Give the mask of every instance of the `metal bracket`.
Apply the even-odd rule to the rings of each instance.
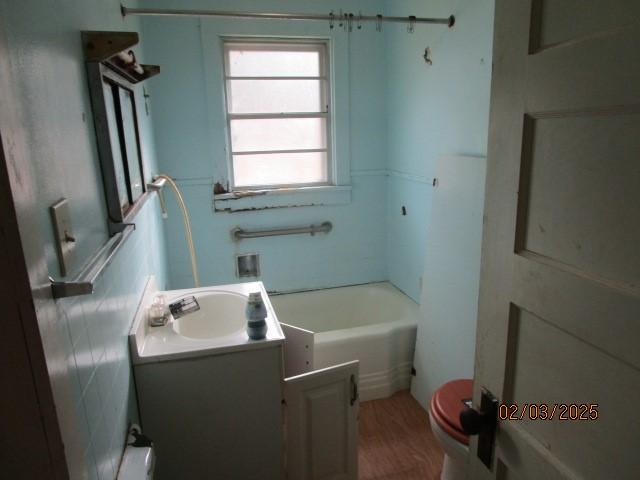
[[[412,34],[415,32],[415,28],[416,18],[415,16],[409,16],[408,21],[407,32],[411,34]]]
[[[134,231],[136,226],[135,223],[119,222],[115,222],[109,221],[108,227],[109,233],[112,237],[113,236],[122,232],[129,227],[133,227]]]

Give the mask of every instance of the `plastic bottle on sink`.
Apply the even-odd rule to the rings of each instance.
[[[260,292],[253,292],[255,293],[250,293],[245,312],[247,320],[247,334],[251,340],[261,340],[266,337],[267,327],[266,321],[267,311]]]

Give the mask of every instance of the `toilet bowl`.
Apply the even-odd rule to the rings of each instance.
[[[429,417],[432,431],[440,444],[445,454],[441,476],[441,480],[460,480],[466,477],[469,437],[462,429],[459,418],[460,412],[468,406],[467,402],[471,401],[473,381],[469,379],[460,379],[451,381],[441,386],[432,396],[429,407]]]

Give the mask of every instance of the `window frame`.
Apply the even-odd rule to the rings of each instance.
[[[330,40],[322,38],[283,38],[239,37],[223,37],[221,43],[223,68],[222,72],[223,94],[227,149],[228,177],[230,191],[245,191],[291,189],[310,187],[336,186],[334,163],[333,121],[332,117],[333,105],[330,48]],[[326,180],[319,182],[308,182],[236,186],[235,180],[233,144],[231,138],[231,121],[239,119],[286,119],[289,118],[323,118],[325,126],[326,147],[322,149],[301,149],[266,151],[257,151],[234,153],[242,155],[300,153],[324,152],[326,156]],[[323,112],[289,112],[254,114],[230,113],[229,108],[229,80],[243,80],[261,79],[268,80],[281,80],[285,79],[294,80],[319,80],[322,86],[321,93],[321,103],[325,107]],[[299,51],[318,51],[320,55],[320,75],[316,77],[292,76],[251,76],[239,77],[229,76],[229,53],[233,46],[251,45],[255,51],[264,50],[272,51],[279,45],[288,50],[294,45]]]

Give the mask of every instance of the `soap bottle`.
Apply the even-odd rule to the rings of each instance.
[[[251,340],[261,340],[266,337],[267,327],[266,321],[267,311],[260,292],[250,293],[246,307],[247,329],[247,334]]]

